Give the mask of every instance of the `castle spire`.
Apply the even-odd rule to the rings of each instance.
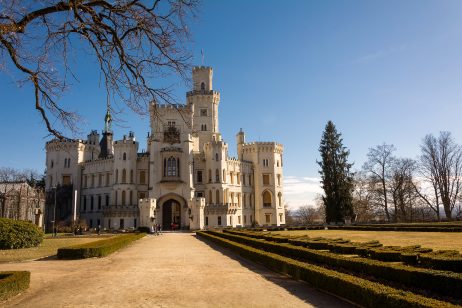
[[[109,133],[112,132],[112,118],[110,112],[110,105],[108,100],[107,105],[107,111],[105,117],[105,126],[104,131],[105,133]]]

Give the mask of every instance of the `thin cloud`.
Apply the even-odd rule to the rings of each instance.
[[[402,44],[402,45],[395,47],[393,47],[376,51],[365,55],[358,58],[353,61],[353,63],[368,63],[391,55],[397,53],[405,51],[407,48],[407,44]]]
[[[319,178],[312,177],[308,177],[286,176],[284,179],[284,187],[285,201],[291,209],[296,209],[304,205],[314,205],[315,203],[316,196],[323,193],[320,182]]]

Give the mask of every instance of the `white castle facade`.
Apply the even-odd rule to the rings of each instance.
[[[186,93],[187,104],[183,105],[160,105],[153,102],[150,107],[150,133],[147,139],[147,152],[138,152],[139,144],[132,132],[120,140],[113,140],[110,113],[106,114],[106,125],[101,137],[95,130],[85,140],[52,140],[46,143],[46,188],[50,191],[56,185],[72,186],[72,210],[67,219],[84,219],[89,227],[101,227],[107,229],[127,229],[160,224],[164,230],[175,224],[184,229],[200,229],[216,227],[242,227],[256,225],[265,226],[285,224],[283,193],[283,146],[274,142],[257,142],[247,143],[242,129],[236,136],[238,158],[228,157],[228,144],[222,140],[218,125],[220,94],[212,88],[213,70],[209,67],[194,67],[193,72],[193,90]]]

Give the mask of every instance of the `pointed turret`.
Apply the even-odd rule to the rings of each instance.
[[[113,146],[112,141],[113,143],[112,122],[112,117],[110,113],[110,107],[108,104],[107,109],[107,111],[105,117],[105,124],[103,134],[103,136],[100,142],[100,147],[101,151],[99,157],[100,158],[107,158],[113,155]]]

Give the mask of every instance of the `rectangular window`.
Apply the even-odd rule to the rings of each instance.
[[[280,212],[279,217],[281,219],[279,219],[282,224],[283,218],[283,214],[281,213]]]
[[[237,181],[237,184],[240,185],[240,173],[237,173],[236,177]]]
[[[269,185],[270,183],[270,175],[268,174],[263,174],[263,185]]]
[[[119,227],[120,229],[124,229],[124,219],[120,219],[120,223]]]
[[[202,108],[201,110],[200,108],[200,116],[205,116],[206,118],[207,114],[207,109],[206,108]]]
[[[92,174],[92,178],[91,187],[95,187],[95,177],[97,176],[93,175]]]
[[[146,172],[144,171],[140,171],[140,184],[145,184],[146,182]]]
[[[220,225],[221,227],[222,223],[222,217],[220,216],[218,216],[218,225]]]
[[[98,187],[102,187],[103,175],[101,174],[99,174]]]
[[[86,203],[87,200],[85,195],[83,198],[83,211],[86,212],[86,205],[87,201]]]
[[[106,175],[106,186],[109,186],[110,180],[110,175],[108,172]]]
[[[196,191],[196,197],[200,198],[198,197],[204,197],[204,193],[202,191],[198,191],[197,193]]]
[[[97,225],[99,228],[101,224],[100,219],[97,219]]]
[[[102,200],[102,198],[100,194],[98,197],[98,210],[101,210]]]
[[[176,122],[174,121],[168,121],[168,126],[175,126]]]
[[[238,224],[241,224],[241,217],[239,214],[238,219]]]
[[[265,219],[267,224],[269,224],[271,221],[271,214],[265,214]]]
[[[252,186],[252,177],[250,173],[249,176],[249,186]]]
[[[205,225],[208,226],[208,216],[206,216],[205,219]]]
[[[244,186],[246,185],[246,177],[245,172],[242,176],[243,187]]]
[[[137,226],[137,220],[138,219],[134,218],[134,227],[136,230]]]
[[[109,195],[106,195],[106,201],[105,205],[108,206],[109,206]]]
[[[281,184],[281,175],[279,174],[278,173],[277,178],[278,186],[282,185]]]
[[[146,196],[145,192],[140,192],[139,195],[139,199],[144,199]]]
[[[92,195],[90,198],[90,210],[93,211],[94,207],[94,199]]]
[[[202,183],[203,179],[202,178],[202,172],[203,171],[199,170],[197,172],[197,183]]]
[[[93,220],[91,219],[89,220],[90,224],[90,228],[93,228]]]
[[[247,222],[247,221],[246,217],[248,216],[244,215],[244,224],[248,223]]]
[[[201,131],[207,131],[207,125],[205,124],[201,124]]]

